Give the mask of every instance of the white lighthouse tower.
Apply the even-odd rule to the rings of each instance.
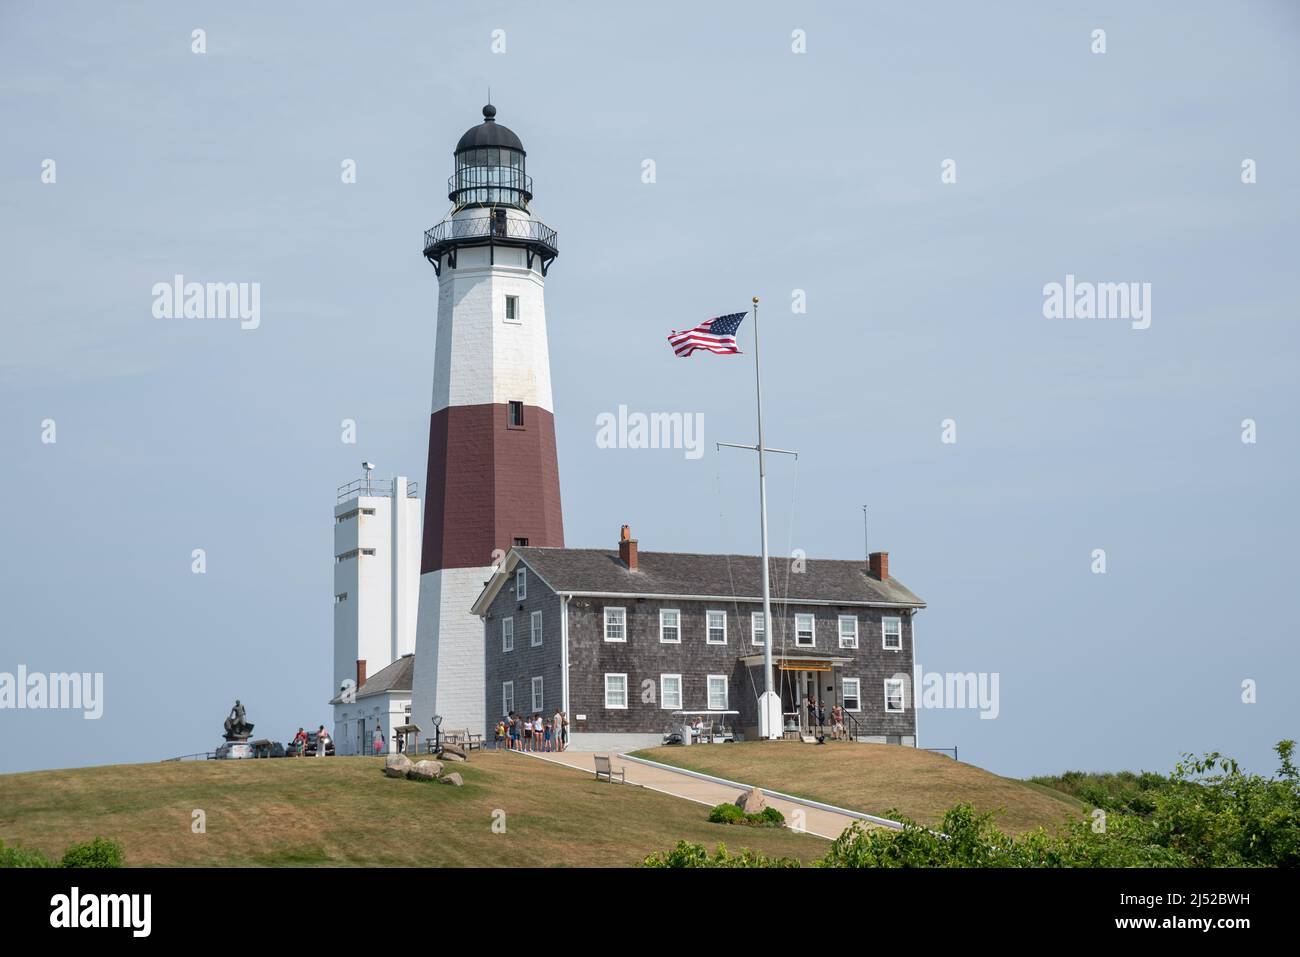
[[[444,728],[486,731],[485,696],[483,623],[470,609],[496,565],[512,545],[564,546],[544,302],[544,279],[557,254],[556,233],[531,215],[532,181],[526,172],[526,154],[518,135],[495,121],[496,107],[483,107],[483,122],[464,133],[454,150],[455,169],[447,188],[453,207],[441,223],[426,232],[423,253],[438,274],[439,292],[412,711],[412,721],[432,733],[432,716],[442,715]]]

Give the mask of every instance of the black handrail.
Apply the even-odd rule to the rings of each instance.
[[[447,220],[425,231],[425,252],[438,245],[459,240],[486,239],[509,240],[537,243],[555,249],[557,232],[539,221],[531,219],[486,216],[472,218]]]

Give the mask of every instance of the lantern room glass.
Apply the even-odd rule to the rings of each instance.
[[[531,193],[531,184],[525,172],[525,155],[519,150],[496,147],[465,150],[456,154],[456,171],[451,185],[456,202],[461,205],[511,205],[525,210]]]

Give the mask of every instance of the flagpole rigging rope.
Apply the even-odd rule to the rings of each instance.
[[[791,504],[787,532],[787,564],[784,593],[778,601],[781,625],[781,655],[785,656],[788,646],[788,634],[785,623],[789,607],[789,594],[793,560],[793,529],[795,521],[798,489],[798,457],[796,456],[792,483]],[[719,522],[720,534],[724,542],[728,541],[727,526],[725,512],[725,500],[721,494],[720,458],[715,458],[715,492],[719,505]],[[730,549],[725,554],[734,612],[738,625],[743,621],[734,582]],[[747,666],[746,671],[755,701],[761,701],[753,676],[753,669]],[[788,673],[782,669],[780,679],[783,686],[790,687]],[[751,628],[750,643],[753,643],[751,614]],[[796,710],[801,704],[795,701]]]

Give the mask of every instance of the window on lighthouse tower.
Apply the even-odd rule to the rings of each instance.
[[[509,322],[521,322],[518,308],[519,304],[517,296],[511,296],[507,295],[505,298],[505,320]]]
[[[523,428],[524,424],[523,405],[523,401],[508,401],[508,427],[513,428]]]

